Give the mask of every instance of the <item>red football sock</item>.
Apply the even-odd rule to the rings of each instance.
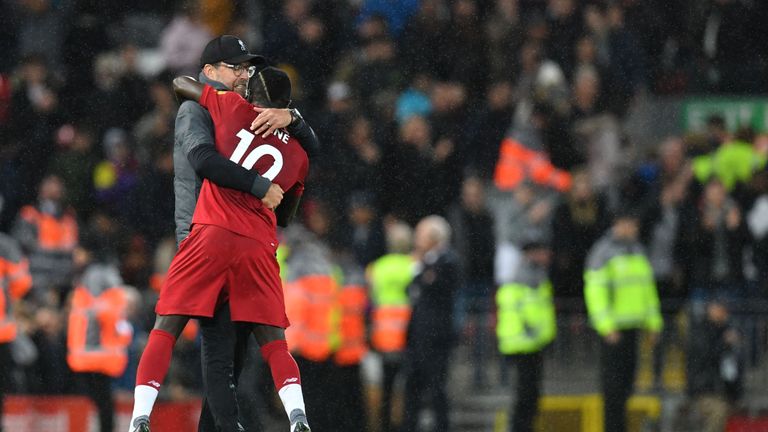
[[[276,340],[268,343],[261,347],[260,351],[265,361],[269,364],[271,371],[275,387],[278,392],[284,385],[294,384],[301,384],[299,369],[294,359],[288,350],[286,340]]]
[[[147,344],[142,354],[137,370],[136,385],[146,385],[158,389],[162,384],[169,368],[173,349],[176,339],[169,333],[165,331],[157,329],[153,329],[150,333]]]

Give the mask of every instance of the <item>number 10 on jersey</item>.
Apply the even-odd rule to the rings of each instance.
[[[260,145],[255,148],[243,159],[243,157],[255,138],[255,135],[245,129],[241,129],[236,135],[240,140],[230,158],[232,162],[241,165],[245,168],[250,170],[260,158],[266,155],[273,156],[274,162],[272,165],[262,176],[272,181],[281,172],[283,165],[283,154],[275,147],[266,143]]]

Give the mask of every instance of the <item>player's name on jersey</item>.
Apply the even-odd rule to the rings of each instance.
[[[290,138],[290,136],[288,132],[284,130],[278,129],[276,129],[273,133],[280,141],[286,144],[287,144]]]

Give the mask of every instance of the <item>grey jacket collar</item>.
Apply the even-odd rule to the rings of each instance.
[[[224,90],[222,91],[232,90],[228,88],[225,85],[220,82],[210,79],[201,72],[200,71],[198,79],[201,83],[210,85],[211,86],[218,90]]]

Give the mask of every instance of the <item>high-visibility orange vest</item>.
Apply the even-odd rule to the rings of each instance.
[[[365,320],[365,314],[368,303],[368,297],[365,287],[360,285],[346,285],[341,290],[338,296],[338,302],[341,308],[340,333],[340,345],[334,357],[335,363],[339,365],[344,366],[359,364],[367,352]]]
[[[0,343],[8,343],[16,339],[17,331],[17,326],[12,313],[12,308],[13,302],[23,297],[30,290],[32,283],[27,259],[21,259],[18,263],[4,257],[0,257]]]
[[[38,245],[40,249],[51,251],[55,250],[62,251],[73,250],[77,244],[78,240],[78,229],[76,220],[71,214],[65,213],[58,219],[50,215],[38,211],[34,206],[29,205],[22,208],[20,214],[23,219],[37,227],[38,239]]]
[[[405,349],[406,343],[407,328],[411,315],[411,307],[408,305],[389,305],[375,308],[372,314],[373,328],[371,339],[372,346],[378,351],[383,353],[400,352]]]
[[[413,258],[407,255],[392,253],[381,257],[369,265],[368,272],[368,277],[371,290],[371,297],[373,305],[372,316],[371,346],[377,351],[385,353],[399,352],[405,350],[407,328],[411,315],[411,309],[407,292],[407,287],[412,278],[413,268]]]
[[[71,371],[80,372],[99,373],[118,378],[125,370],[128,360],[127,348],[132,338],[132,329],[125,319],[127,299],[123,289],[116,287],[107,289],[96,298],[84,287],[80,286],[74,290],[68,324],[68,350],[67,361]]]
[[[312,275],[299,278],[287,285],[286,300],[286,307],[292,330],[285,333],[290,348],[299,355],[306,359],[319,362],[327,360],[339,345],[339,336],[337,331],[339,318],[339,310],[337,302],[338,286],[332,275]]]
[[[520,142],[508,137],[503,140],[501,144],[499,157],[494,174],[494,181],[499,190],[512,190],[528,179],[539,185],[550,187],[562,192],[569,190],[571,185],[571,177],[569,173],[553,166],[544,152],[536,151],[526,147]]]
[[[285,336],[289,351],[296,354],[300,354],[305,323],[302,320],[306,313],[307,299],[303,292],[301,284],[294,282],[283,282],[283,287],[286,315],[290,322],[290,326],[285,329]]]

